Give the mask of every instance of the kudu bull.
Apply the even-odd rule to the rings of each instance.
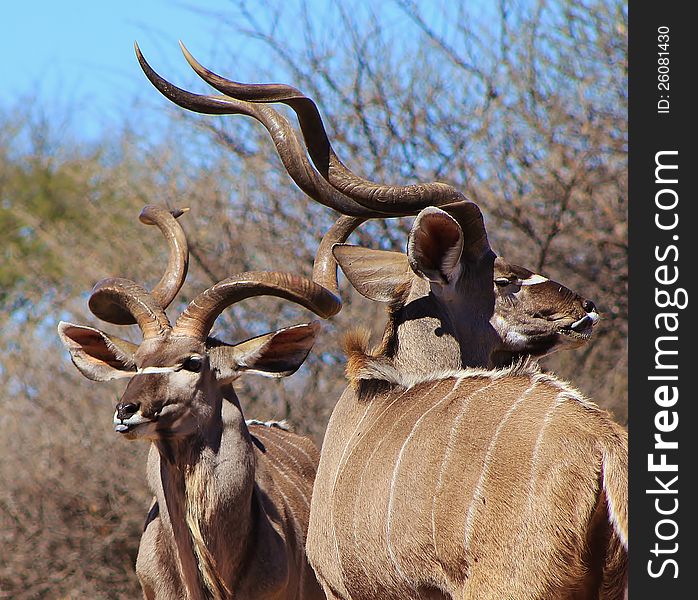
[[[339,310],[339,302],[324,288],[302,277],[280,272],[242,273],[224,280],[197,295],[172,326],[164,310],[176,295],[185,279],[188,253],[185,237],[175,218],[162,208],[146,207],[141,220],[158,225],[170,243],[170,260],[165,275],[151,292],[127,279],[105,279],[96,284],[88,302],[93,313],[105,321],[121,324],[138,323],[144,338],[138,346],[93,328],[61,322],[58,332],[79,371],[91,380],[102,381],[124,377],[130,380],[114,414],[115,430],[125,437],[152,441],[147,470],[149,484],[156,500],[148,516],[135,565],[145,598],[166,599],[183,598],[318,599],[323,596],[304,553],[311,491],[319,454],[311,440],[277,427],[247,424],[231,382],[247,371],[276,378],[292,374],[304,361],[315,340],[318,324],[295,325],[230,346],[208,335],[219,313],[242,299],[269,294],[296,302],[325,318]]]
[[[367,283],[362,247],[335,246],[334,253],[349,281],[366,297],[389,304],[388,324],[379,347],[370,349],[364,335],[351,334],[346,337],[349,385],[335,408],[327,428],[314,489],[307,552],[329,598],[517,598],[623,598],[627,564],[627,435],[609,416],[568,385],[526,363],[499,370],[481,369],[483,354],[500,343],[491,330],[493,256],[479,214],[474,204],[422,210],[410,233],[407,257],[411,269],[390,275],[375,273]]]
[[[188,58],[200,75],[227,96],[197,96],[176,88],[156,75],[138,54],[145,72],[161,92],[180,105],[199,112],[248,114],[268,128],[289,174],[304,191],[319,201],[356,217],[393,216],[421,209],[410,234],[406,261],[341,244],[333,254],[356,289],[370,299],[388,303],[388,322],[380,347],[370,350],[363,334],[347,337],[349,386],[338,402],[327,429],[313,497],[307,550],[328,598],[617,598],[624,593],[627,563],[627,435],[608,416],[571,387],[525,362],[502,370],[483,369],[523,353],[525,337],[507,336],[494,316],[495,256],[490,248],[480,211],[456,190],[443,184],[388,186],[373,184],[350,173],[333,154],[313,102],[289,86],[249,86],[223,80]],[[297,138],[265,102],[284,102],[296,110],[315,172]],[[582,316],[564,324],[556,334],[587,336],[597,316],[592,304],[581,301]]]

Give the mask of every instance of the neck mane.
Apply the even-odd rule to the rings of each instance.
[[[450,378],[477,377],[484,376],[497,379],[514,375],[538,375],[541,369],[535,359],[529,356],[524,356],[502,367],[457,367],[429,364],[430,371],[418,372],[405,371],[395,364],[391,358],[381,353],[381,347],[372,349],[369,344],[370,332],[362,327],[347,332],[344,337],[343,346],[347,359],[346,376],[354,387],[364,382],[382,383],[391,387],[395,386],[408,389],[422,383]]]

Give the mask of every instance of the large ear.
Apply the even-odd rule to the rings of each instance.
[[[460,270],[460,259],[463,251],[464,241],[463,231],[457,221],[445,211],[435,207],[427,207],[420,212],[414,222],[409,237],[407,255],[410,267],[418,275],[434,283],[447,284],[456,279]]]
[[[461,201],[440,207],[455,219],[459,224],[463,234],[463,248],[462,255],[465,260],[471,263],[476,263],[487,254],[491,254],[491,249],[489,243],[482,213],[479,208],[475,203],[468,201]]]
[[[338,244],[333,247],[333,255],[345,275],[355,289],[365,297],[378,302],[391,302],[396,296],[395,289],[412,281],[412,277],[406,255],[396,252],[369,249],[357,246]]]
[[[84,376],[95,381],[106,381],[119,378],[132,376],[135,371],[134,354],[138,347],[137,345],[114,336],[110,336],[96,329],[61,321],[58,327],[58,334],[61,340],[70,353],[72,361]]]
[[[212,368],[216,371],[219,381],[228,382],[236,378],[243,372],[272,377],[283,377],[293,374],[304,362],[314,343],[320,328],[319,322],[314,322],[290,327],[256,337],[232,346],[221,345],[210,348],[209,355]]]

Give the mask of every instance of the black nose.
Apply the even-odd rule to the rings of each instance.
[[[116,408],[117,417],[120,419],[127,419],[134,415],[139,409],[139,404],[129,402],[127,403],[119,403]]]
[[[596,312],[596,307],[594,303],[592,301],[588,300],[584,300],[582,307],[587,313]]]

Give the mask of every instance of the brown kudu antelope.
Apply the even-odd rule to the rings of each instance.
[[[219,282],[194,298],[172,327],[164,311],[184,282],[188,255],[185,236],[172,215],[160,207],[146,207],[141,217],[144,222],[158,225],[169,242],[170,260],[165,275],[151,293],[130,280],[113,278],[99,281],[88,300],[94,314],[110,323],[138,323],[144,338],[138,346],[91,327],[60,322],[59,334],[79,371],[91,380],[102,381],[124,377],[130,380],[114,414],[115,430],[126,438],[151,441],[147,477],[156,500],[149,512],[138,553],[136,569],[145,597],[161,599],[190,598],[319,599],[323,596],[304,552],[312,486],[319,454],[314,444],[307,438],[292,433],[279,426],[247,424],[231,382],[246,372],[281,378],[294,372],[304,361],[315,340],[318,324],[295,325],[230,346],[208,335],[218,315],[233,303],[253,296],[270,295],[292,300],[325,318],[339,310],[339,303],[327,290],[308,280],[291,274],[275,272],[242,273]]]
[[[419,214],[410,233],[406,262],[356,246],[336,245],[333,253],[351,284],[365,297],[388,304],[388,321],[381,344],[371,349],[364,333],[346,335],[348,387],[336,405],[327,428],[313,494],[307,551],[328,599],[408,598],[537,599],[622,598],[625,592],[627,561],[627,434],[608,415],[570,386],[524,361],[503,369],[483,369],[487,356],[512,336],[494,331],[493,320],[509,323],[511,315],[491,315],[494,307],[500,310],[491,285],[495,264],[479,210],[472,203],[425,209]]]
[[[313,495],[307,552],[328,598],[617,598],[624,594],[627,563],[627,435],[620,427],[576,390],[524,361],[505,369],[487,369],[526,355],[525,335],[507,335],[508,318],[496,319],[495,306],[517,305],[505,296],[547,283],[525,273],[495,274],[496,265],[479,209],[451,187],[440,184],[389,186],[373,184],[350,173],[332,152],[313,102],[289,86],[250,86],[229,82],[193,64],[198,73],[227,96],[197,96],[176,88],[153,73],[139,54],[142,66],[158,90],[177,103],[196,112],[248,114],[267,126],[288,173],[309,196],[346,214],[362,217],[392,216],[422,209],[411,230],[406,260],[345,245],[334,247],[334,255],[353,286],[366,297],[388,304],[388,322],[381,344],[373,350],[362,333],[347,336],[349,386],[336,406],[327,429]],[[563,335],[576,342],[586,339],[597,317],[593,305],[581,300],[581,315],[557,325],[560,314],[556,307],[537,315],[556,335],[532,353],[542,354],[559,346]],[[280,101],[293,107],[299,117],[308,152],[318,171],[313,171],[296,136],[266,104]],[[498,298],[492,284],[515,287]]]

